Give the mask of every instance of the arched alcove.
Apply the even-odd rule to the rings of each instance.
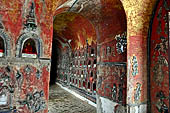
[[[35,41],[32,39],[27,39],[24,44],[23,46],[22,53],[22,57],[29,57],[36,58],[37,56],[37,50]],[[30,57],[30,55],[31,55],[31,56]]]
[[[126,36],[127,30],[127,23],[126,14],[123,5],[120,0],[101,0],[102,7],[98,24],[96,27],[98,36],[97,39],[97,70],[96,69],[97,77],[97,88],[96,86],[98,96],[96,97],[98,102],[97,107],[98,112],[115,113],[119,112],[116,110],[117,106],[122,106],[122,111],[125,111],[124,107],[128,104],[126,102],[127,83],[126,85],[127,78],[126,71],[122,71],[124,70],[128,70],[126,69],[127,57],[127,34]],[[115,94],[114,94],[114,83],[118,86],[120,86]],[[112,97],[113,93],[115,96],[116,97]],[[110,106],[112,107],[107,107]]]
[[[29,57],[29,55],[24,57],[30,58],[41,58],[43,55],[43,43],[42,39],[36,34],[34,33],[25,33],[23,34],[19,37],[19,38],[17,42],[16,49],[16,57],[22,57],[22,53],[25,52],[26,47],[27,47],[31,48],[27,50],[30,51],[28,54],[34,54],[37,56],[35,57],[31,57],[31,56]],[[32,49],[32,53],[31,51],[30,49]]]
[[[0,57],[3,57],[4,55],[5,49],[4,45],[4,41],[3,38],[0,37]]]
[[[10,37],[6,34],[4,30],[0,29],[0,50],[1,54],[0,57],[9,57],[11,54],[11,41]]]

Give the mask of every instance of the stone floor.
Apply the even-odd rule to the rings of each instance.
[[[49,103],[49,107],[48,105],[49,110],[48,113],[96,113],[96,108],[90,105],[86,102],[81,100],[70,93],[61,88],[59,85],[52,85],[54,86],[50,86],[50,90]]]

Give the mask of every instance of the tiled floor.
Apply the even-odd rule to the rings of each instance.
[[[50,86],[50,90],[49,103],[48,110],[49,108],[49,113],[96,113],[96,108],[90,105],[86,102],[81,100],[68,92],[63,89],[58,85],[52,85],[54,86]]]

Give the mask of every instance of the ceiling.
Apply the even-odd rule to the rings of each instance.
[[[59,41],[62,46],[63,44],[62,49],[64,47],[71,46],[72,49],[82,48],[86,43],[87,39],[90,46],[93,43],[97,43],[101,44],[109,41],[114,40],[115,35],[120,34],[124,32],[126,32],[127,27],[126,22],[126,17],[125,12],[121,3],[119,0],[69,0],[62,3],[58,8],[57,6],[56,11],[54,19],[54,40],[55,40]],[[71,40],[70,45],[69,45],[68,41]]]

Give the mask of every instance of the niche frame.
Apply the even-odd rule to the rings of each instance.
[[[7,35],[6,31],[5,33],[3,29],[0,29],[0,37],[2,38],[4,45],[4,55],[1,57],[0,58],[9,57],[11,56],[11,38]]]
[[[34,41],[36,45],[35,45],[37,53],[37,57],[33,59],[35,59],[43,57],[43,41],[42,40],[37,34],[33,33],[25,33],[21,35],[20,35],[17,41],[16,50],[16,57],[19,58],[31,58],[29,57],[22,57],[22,53],[23,47],[26,41],[30,39],[34,40]]]

